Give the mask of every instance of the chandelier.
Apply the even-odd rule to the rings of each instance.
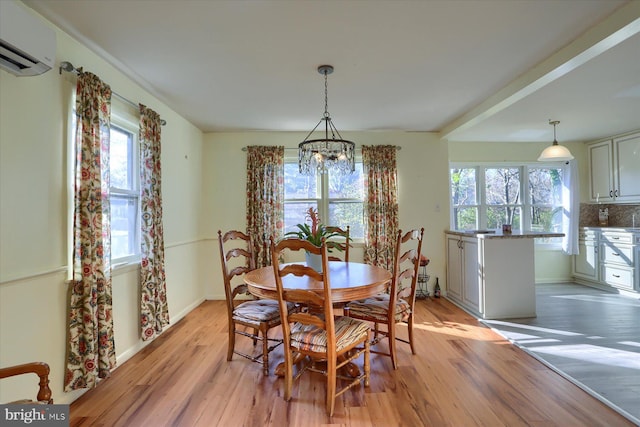
[[[567,161],[575,158],[566,147],[558,144],[556,137],[556,126],[561,122],[556,120],[549,120],[549,124],[553,125],[554,131],[554,139],[552,144],[543,150],[538,159],[538,161]]]
[[[325,83],[325,108],[323,116],[317,124],[299,145],[299,170],[301,174],[310,175],[317,173],[326,173],[330,170],[336,172],[340,175],[344,175],[353,173],[355,169],[355,144],[354,142],[343,139],[334,125],[328,110],[328,104],[327,75],[332,73],[334,69],[332,65],[323,65],[318,67],[318,72],[324,75]],[[319,126],[324,122],[324,138],[309,139]]]

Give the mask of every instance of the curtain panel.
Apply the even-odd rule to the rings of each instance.
[[[99,378],[107,378],[116,364],[114,338],[113,334],[110,231],[109,164],[111,89],[96,76],[90,73],[80,72],[77,82],[76,112],[74,213],[73,237],[74,251],[73,269],[74,273],[69,294],[68,317],[68,333],[65,384],[65,391],[95,387]]]
[[[364,259],[365,263],[379,266],[389,270],[393,270],[394,250],[394,244],[398,229],[397,171],[396,162],[396,146],[384,145],[386,146],[362,146],[362,151],[365,192],[364,213],[366,222],[365,226]]]
[[[140,200],[141,222],[141,258],[140,281],[141,291],[140,316],[141,335],[143,340],[150,340],[161,334],[165,326],[170,324],[166,291],[165,263],[161,182],[161,122],[159,114],[140,103],[140,120],[139,133],[140,155]]]
[[[247,150],[247,182],[246,186],[247,200],[246,214],[247,218],[247,234],[251,236],[254,255],[257,268],[270,265],[269,238],[279,239],[283,234],[284,188],[284,146],[249,146]]]

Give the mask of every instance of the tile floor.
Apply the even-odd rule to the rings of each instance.
[[[536,285],[537,318],[481,321],[514,343],[636,423],[640,426],[640,298],[628,297],[573,283]]]

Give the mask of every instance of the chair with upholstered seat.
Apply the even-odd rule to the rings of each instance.
[[[36,403],[53,404],[52,393],[49,387],[49,365],[43,362],[32,362],[19,365],[2,368],[0,368],[0,379],[27,374],[36,374],[39,378],[39,387],[36,396],[36,400],[26,399],[10,402],[13,404],[31,404]]]
[[[334,316],[330,282],[328,274],[321,273],[303,264],[280,264],[280,255],[287,251],[301,252],[305,251],[322,256],[322,272],[328,272],[327,244],[324,240],[321,247],[314,246],[310,242],[298,239],[285,239],[277,244],[271,243],[272,262],[282,321],[285,362],[285,386],[284,397],[287,401],[291,399],[293,382],[307,370],[323,373],[327,377],[326,394],[326,411],[329,416],[333,415],[336,397],[363,381],[365,386],[369,386],[369,324],[355,319],[342,316]],[[339,369],[362,355],[364,355],[364,371],[354,378],[338,374]],[[296,281],[317,283],[317,291],[296,289],[294,285]],[[293,369],[296,362],[305,357],[309,358],[294,376]],[[286,306],[291,303],[305,308],[293,314]],[[321,369],[316,366],[317,361],[326,362],[326,369]],[[338,389],[338,380],[348,382]],[[286,279],[288,288],[282,283]]]
[[[412,354],[416,354],[414,344],[413,333],[414,311],[416,290],[424,228],[409,231],[403,235],[401,229],[398,233],[395,246],[394,265],[392,276],[392,282],[388,293],[382,294],[363,300],[354,301],[347,304],[349,316],[374,323],[374,336],[371,343],[372,346],[378,344],[383,338],[388,338],[389,352],[387,353],[372,349],[372,353],[382,354],[391,357],[393,368],[397,370],[396,340],[410,344]],[[408,341],[396,336],[396,324],[405,323],[408,327]],[[386,330],[379,330],[379,324],[386,325]]]
[[[336,241],[333,240],[327,243],[329,248],[329,254],[328,261],[340,261],[349,262],[349,250],[351,246],[350,243],[351,240],[350,235],[350,226],[346,226],[346,229],[342,229],[341,227],[333,226],[327,226],[326,228],[328,232],[332,233],[341,239],[345,239],[343,243],[342,240]],[[336,256],[334,251],[331,250],[334,249],[343,255],[341,256]]]
[[[284,341],[268,337],[269,330],[281,324],[279,308],[276,300],[239,299],[243,295],[249,295],[247,285],[237,279],[255,268],[255,264],[250,237],[243,232],[232,230],[223,234],[218,230],[218,235],[228,318],[228,344],[227,361],[231,360],[234,353],[258,363],[262,363],[264,376],[269,374],[269,353]],[[236,335],[241,335],[252,339],[255,346],[259,340],[262,344],[262,353],[256,356],[246,354],[235,349],[235,341]],[[273,345],[269,345],[270,341]]]

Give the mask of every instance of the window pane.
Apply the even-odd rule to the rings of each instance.
[[[313,199],[318,198],[318,182],[315,176],[300,175],[297,163],[284,163],[284,195],[285,199]]]
[[[329,220],[326,225],[338,226],[345,229],[347,225],[350,226],[350,238],[364,238],[363,207],[362,202],[329,202]]]
[[[477,221],[477,207],[471,207],[469,208],[454,208],[454,230],[469,230],[478,228]]]
[[[311,206],[317,210],[318,206],[316,202],[295,202],[293,203],[284,203],[284,222],[285,220],[284,229],[284,233],[300,230],[296,226],[296,224],[301,224],[307,222],[306,217],[306,213]]]
[[[114,259],[133,255],[139,252],[136,236],[138,212],[137,199],[111,195],[111,239],[112,251],[111,258]]]
[[[465,168],[459,169],[455,168],[451,170],[451,184],[452,200],[453,206],[470,205],[477,205],[476,194],[476,168]]]
[[[521,210],[519,207],[507,206],[489,206],[487,209],[487,228],[492,229],[501,228],[503,224],[511,224],[513,231],[520,230],[521,228]]]
[[[485,171],[486,195],[486,204],[491,205],[507,205],[520,204],[520,168],[487,168]]]
[[[329,198],[333,199],[337,198],[346,199],[357,199],[362,200],[364,195],[364,187],[362,163],[355,163],[355,170],[353,174],[343,175],[329,173],[328,181],[329,185]]]
[[[134,167],[133,163],[134,159],[133,146],[133,135],[125,130],[112,126],[110,136],[110,172],[111,186],[116,188],[134,190],[135,177],[133,175]]]
[[[541,207],[531,206],[531,230],[535,231],[562,232],[562,207]]]
[[[533,205],[541,204],[546,205],[557,206],[562,204],[562,196],[563,182],[562,169],[537,168],[529,170],[529,202]]]

